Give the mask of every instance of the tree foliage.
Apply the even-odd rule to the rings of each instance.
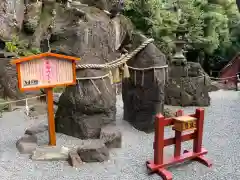
[[[218,61],[215,59],[228,59],[235,55],[240,50],[240,15],[234,0],[126,0],[125,13],[132,21],[135,25],[137,29],[141,31],[145,34],[154,38],[160,49],[167,54],[170,55],[173,50],[174,46],[175,31],[179,25],[179,14],[181,14],[181,18],[184,22],[184,28],[188,30],[187,36],[188,42],[187,50],[193,50],[202,51],[210,57],[216,57],[207,60],[211,64],[213,60]],[[180,11],[176,9],[182,9]]]

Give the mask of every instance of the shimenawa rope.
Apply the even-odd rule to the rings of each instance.
[[[153,39],[147,39],[147,40],[143,42],[140,46],[130,53],[131,54],[124,55],[118,59],[108,63],[104,64],[79,64],[75,67],[78,69],[110,69],[115,68],[125,63],[143,49],[150,43],[154,41]]]

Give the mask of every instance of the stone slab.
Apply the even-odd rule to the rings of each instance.
[[[63,147],[56,147],[47,146],[43,147],[38,147],[32,154],[31,158],[32,160],[41,161],[64,161],[68,160],[69,154],[69,148]]]

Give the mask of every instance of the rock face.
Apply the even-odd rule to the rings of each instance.
[[[38,24],[38,22],[40,19],[42,6],[42,2],[40,1],[30,1],[26,7],[26,11],[25,13],[23,25],[24,29],[27,33],[34,33],[36,28],[37,28]]]
[[[156,113],[163,113],[164,101],[164,88],[166,75],[165,68],[160,69],[138,70],[134,70],[130,69],[130,78],[123,81],[122,91],[124,106],[124,120],[129,122],[137,129],[142,131],[149,132],[153,131],[154,127],[154,117]],[[128,62],[129,66],[137,68],[155,67],[166,66],[166,59],[163,53],[151,42],[148,46]],[[135,43],[140,44],[147,38],[135,33]]]
[[[210,100],[209,93],[211,86],[211,81],[207,75],[205,73],[199,63],[189,62],[188,61],[187,66],[170,66],[169,79],[166,85],[165,90],[165,104],[169,105],[180,106],[207,106],[210,104]]]
[[[106,80],[106,82],[110,92],[107,91],[103,83],[99,80],[95,82],[98,88],[101,92],[100,95],[90,82],[85,82],[83,85],[84,89],[79,90],[78,87],[74,86],[66,88],[65,92],[61,95],[55,118],[56,126],[56,131],[79,138],[83,139],[92,138],[99,138],[100,136],[101,127],[115,121],[115,117],[116,109],[115,105],[116,101],[115,91],[111,87],[109,80]]]

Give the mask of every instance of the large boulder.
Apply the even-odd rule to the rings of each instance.
[[[164,102],[164,88],[166,75],[165,68],[159,69],[153,69],[141,71],[142,70],[130,70],[130,78],[123,81],[122,91],[124,106],[124,120],[129,122],[137,129],[142,131],[149,132],[153,131],[154,127],[154,120],[155,114],[163,112]],[[152,43],[150,43],[139,53],[128,62],[129,67],[142,68],[153,67],[166,66],[166,59],[164,54]],[[135,49],[134,44],[140,44],[144,42],[147,38],[137,33],[133,37],[133,44],[132,48]]]
[[[100,93],[96,90],[95,86],[89,80],[79,82],[79,86],[73,86],[67,87],[65,91],[60,98],[57,111],[55,117],[56,131],[62,133],[79,138],[83,139],[92,138],[99,138],[100,136],[101,127],[115,121],[116,107],[115,108],[116,99],[115,90],[111,86],[110,81],[106,78],[106,86],[105,86],[103,81],[101,80],[95,80],[95,84],[100,92]],[[99,74],[91,74],[91,76],[99,76]],[[108,86],[108,92],[105,87]]]
[[[51,39],[51,47],[52,51],[74,56],[81,57],[81,61],[77,64],[102,64],[116,59],[120,57],[118,49],[126,36],[128,28],[124,24],[125,20],[123,16],[116,17],[116,19],[112,19],[105,13],[97,8],[84,6],[81,10],[72,8],[64,10],[59,7],[56,18],[56,24]],[[90,79],[82,80],[77,80],[77,85],[67,87],[59,99],[57,112],[55,117],[56,127],[56,131],[62,133],[83,139],[92,138],[99,138],[101,129],[104,126],[115,121],[116,111],[116,90],[111,84],[109,77],[101,78],[101,77],[109,73],[106,69],[77,69],[77,77],[81,78],[85,77]],[[91,77],[100,77],[96,79],[91,79]]]
[[[169,74],[170,76],[165,88],[165,104],[169,105],[180,106],[208,106],[210,103],[210,99],[209,92],[211,88],[211,81],[207,74],[204,71],[199,63],[189,62],[188,62],[186,66],[170,66],[170,70]]]

